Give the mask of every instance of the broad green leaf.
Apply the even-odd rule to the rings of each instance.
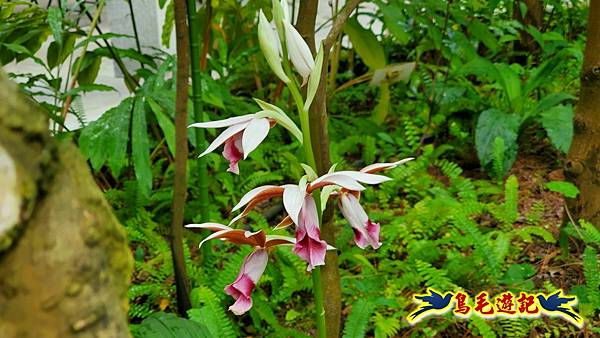
[[[551,191],[559,193],[566,197],[571,198],[576,198],[580,191],[574,184],[564,181],[552,181],[545,184],[545,187]]]
[[[97,120],[92,122],[83,128],[79,140],[79,145],[82,152],[90,161],[94,170],[99,170],[106,161],[115,178],[119,176],[121,170],[125,164],[129,138],[130,121],[133,98],[126,98],[117,106],[108,110]]]
[[[149,338],[211,338],[213,337],[205,326],[197,322],[190,320],[178,317],[175,314],[159,312],[157,313],[153,313],[142,322],[139,328],[139,333],[140,337]]]
[[[555,56],[551,59],[546,61],[541,65],[533,70],[529,75],[523,87],[523,95],[526,96],[530,94],[534,90],[546,83],[553,80],[552,75],[558,68],[559,63],[564,60],[565,54],[566,56],[566,51],[562,51]]]
[[[66,34],[62,44],[60,44],[55,41],[51,42],[48,48],[47,55],[48,68],[52,69],[58,65],[63,63],[72,52],[73,48],[76,38],[76,34]]]
[[[61,95],[62,97],[73,96],[82,93],[96,91],[105,91],[103,92],[112,91],[117,91],[114,87],[102,84],[86,84],[84,85],[80,85],[77,87],[66,92]]]
[[[522,101],[520,80],[517,73],[511,69],[507,64],[494,64],[486,59],[479,57],[465,65],[462,70],[462,74],[472,74],[481,78],[485,78],[499,84],[503,90],[508,104],[514,112],[520,113],[520,109],[522,109]]]
[[[62,44],[63,40],[63,25],[62,27],[63,19],[62,12],[60,8],[56,7],[49,7],[48,12],[47,19],[55,41],[60,45]]]
[[[505,147],[504,168],[505,173],[511,167],[516,157],[518,147],[517,142],[518,133],[520,126],[520,119],[518,115],[514,114],[508,114],[496,109],[488,109],[479,116],[475,134],[475,143],[478,156],[483,167],[486,166],[492,162],[494,157],[494,144],[496,137],[500,137],[504,142]]]
[[[377,1],[380,11],[383,15],[383,19],[385,26],[394,37],[403,45],[408,43],[410,39],[411,35],[409,34],[407,29],[404,25],[405,19],[402,13],[402,11],[397,4],[393,3],[385,3],[385,4],[381,1]]]
[[[524,282],[531,277],[536,274],[536,268],[530,264],[512,264],[508,269],[502,278],[499,282],[506,285],[511,285],[520,284]]]
[[[574,100],[575,98],[574,96],[566,93],[552,93],[547,95],[539,101],[536,107],[527,116],[535,117],[539,114],[546,111],[567,100]]]
[[[546,132],[552,144],[558,149],[564,153],[567,153],[571,144],[573,136],[573,110],[571,105],[558,105],[547,110],[540,114],[538,118]]]
[[[472,35],[484,44],[488,48],[494,52],[498,46],[497,42],[497,38],[491,31],[490,33],[489,27],[485,25],[475,18],[470,24],[468,28]]]
[[[386,59],[384,50],[381,44],[371,30],[368,30],[361,26],[356,17],[353,17],[348,20],[344,26],[344,31],[348,36],[354,48],[365,64],[372,69],[379,69],[385,67],[386,63]]]
[[[101,65],[101,57],[93,53],[86,53],[81,64],[79,72],[77,76],[77,82],[82,85],[88,85],[94,83],[100,69]],[[75,66],[72,71],[75,72]]]
[[[139,96],[135,100],[132,115],[132,128],[131,132],[132,150],[132,155],[136,178],[141,192],[146,196],[148,196],[152,188],[152,178],[151,165],[149,155],[149,142],[147,130],[146,115],[145,106],[143,97]]]
[[[172,155],[175,156],[176,152],[175,129],[173,121],[164,113],[162,107],[151,98],[146,96],[146,101],[153,112],[157,120],[159,125],[163,132],[169,149]]]

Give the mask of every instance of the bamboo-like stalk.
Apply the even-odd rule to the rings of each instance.
[[[77,78],[80,71],[81,65],[89,44],[89,40],[97,24],[105,4],[105,0],[100,0],[89,29],[88,33],[86,37],[86,41],[83,47],[79,57],[75,65],[73,76],[71,80],[70,89],[72,90],[75,86],[77,82]],[[59,127],[59,132],[62,132],[65,119],[72,101],[72,95],[69,94],[66,98],[63,106],[63,110],[61,115],[62,119],[62,123]]]
[[[184,210],[187,187],[186,171],[188,151],[187,134],[187,110],[189,71],[189,52],[188,27],[186,21],[186,0],[174,0],[174,9],[176,37],[177,61],[176,88],[175,113],[175,132],[176,142],[175,165],[172,210],[171,239],[171,247],[175,278],[177,297],[177,306],[180,316],[187,316],[187,310],[191,309],[190,289],[183,252],[183,230]]]
[[[192,85],[192,98],[195,121],[200,122],[205,120],[205,115],[203,109],[201,79],[201,50],[199,42],[202,37],[199,20],[196,8],[196,0],[187,0],[187,11],[189,26],[189,31]],[[197,160],[200,180],[199,182],[200,196],[200,204],[201,220],[206,223],[209,217],[208,210],[208,179],[206,159],[202,157]],[[197,147],[201,148],[205,146],[205,133],[203,128],[196,128]]]

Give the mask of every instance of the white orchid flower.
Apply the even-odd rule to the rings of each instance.
[[[271,127],[278,123],[291,132],[302,144],[302,133],[294,123],[282,110],[275,106],[260,100],[256,99],[257,104],[263,109],[256,113],[239,116],[216,121],[194,123],[187,127],[206,128],[222,128],[227,127],[209,146],[199,157],[201,157],[213,151],[221,145],[224,144],[223,156],[229,161],[229,166],[228,171],[239,175],[238,163],[242,158],[246,159],[249,154],[265,139]]]
[[[214,239],[219,239],[240,245],[250,245],[255,249],[245,259],[235,280],[224,288],[225,293],[231,296],[235,299],[235,303],[228,308],[236,315],[241,315],[248,311],[252,306],[252,300],[251,295],[260,278],[264,272],[268,262],[268,250],[274,246],[285,245],[296,245],[296,240],[291,237],[275,235],[266,235],[263,230],[252,232],[239,229],[234,229],[218,223],[204,223],[200,224],[192,224],[186,225],[187,228],[206,229],[214,232],[200,243],[200,245],[209,240]]]

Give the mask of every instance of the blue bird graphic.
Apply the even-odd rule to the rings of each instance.
[[[433,310],[442,310],[446,308],[450,303],[452,299],[453,294],[449,292],[442,297],[442,295],[434,290],[428,289],[429,294],[420,295],[416,295],[414,298],[421,300],[422,302],[427,304],[422,304],[418,310],[410,315],[411,320],[413,320],[420,315],[428,311]]]
[[[575,297],[561,297],[562,290],[559,290],[547,298],[543,295],[538,295],[537,298],[542,308],[547,311],[552,312],[559,312],[564,314],[572,318],[576,321],[580,321],[581,317],[577,314],[573,312],[572,308],[569,306],[565,307],[561,305],[577,300]]]

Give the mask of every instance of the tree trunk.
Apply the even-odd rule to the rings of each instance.
[[[15,85],[0,70],[0,140],[0,334],[3,338],[32,337],[128,337],[127,310],[127,291],[132,268],[132,261],[125,234],[90,174],[89,167],[75,146],[68,141],[60,142],[50,137],[48,130],[49,122],[47,116],[24,98]]]
[[[333,43],[337,38],[345,21],[353,10],[357,7],[360,0],[347,1],[345,6],[335,18],[331,30],[323,43],[324,48],[323,63],[320,83],[310,110],[310,122],[311,138],[318,174],[321,175],[326,174],[331,165],[329,151],[328,120],[327,111],[327,80],[330,51]],[[338,253],[333,250],[327,252],[325,259],[325,265],[321,267],[326,323],[326,329],[327,337],[339,337],[341,320],[341,290]],[[316,55],[315,46],[315,24],[318,6],[318,1],[312,0],[302,0],[299,5],[298,21],[296,27],[311,49],[312,53]],[[334,206],[331,202],[322,216],[321,238],[331,244],[335,245],[336,231],[334,224]]]
[[[568,157],[566,168],[567,177],[576,183],[581,192],[576,200],[569,201],[568,205],[570,210],[576,219],[582,218],[594,223],[600,230],[600,0],[591,0],[588,22],[587,36],[582,73],[580,99],[576,111],[574,125],[574,136]]]
[[[187,114],[189,70],[189,34],[187,22],[187,9],[185,0],[174,0],[175,29],[176,31],[177,65],[175,109],[176,146],[175,169],[172,206],[171,241],[171,250],[174,269],[177,299],[177,306],[180,316],[187,317],[187,312],[191,307],[190,286],[184,258],[183,241],[183,229],[184,211],[187,189],[187,174],[186,170],[188,153],[187,132]]]

